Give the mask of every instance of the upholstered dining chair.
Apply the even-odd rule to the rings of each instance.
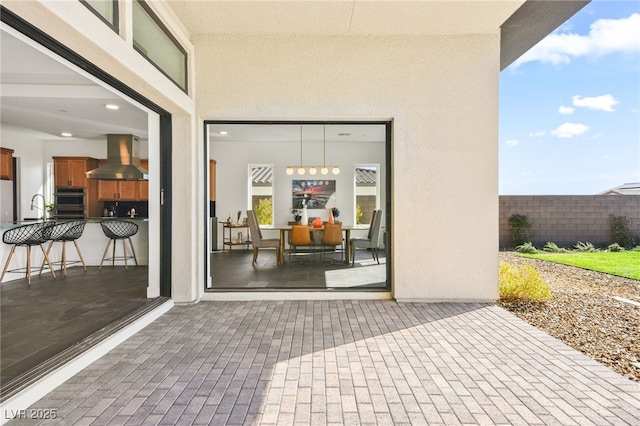
[[[263,238],[255,212],[252,210],[247,210],[247,216],[249,224],[253,249],[253,256],[252,265],[256,263],[259,249],[264,248],[275,248],[276,252],[277,264],[280,264],[281,256],[280,250],[281,244],[279,238]]]
[[[310,228],[306,225],[293,225],[291,229],[289,245],[290,245],[289,258],[291,262],[291,256],[296,254],[298,247],[309,247],[311,255],[312,261],[314,256],[313,245]]]
[[[322,242],[322,261],[324,261],[325,251],[325,247],[332,247],[334,250],[337,246],[341,246],[340,256],[340,260],[342,263],[344,250],[342,228],[341,224],[325,224],[323,229],[321,244]]]
[[[355,251],[357,248],[370,249],[374,260],[379,264],[378,249],[379,251],[379,240],[382,218],[382,210],[374,210],[371,221],[368,234],[366,238],[350,238],[350,252],[352,267],[355,263]]]

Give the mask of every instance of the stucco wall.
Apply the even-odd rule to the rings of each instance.
[[[392,166],[393,261],[392,270],[395,297],[399,300],[489,300],[497,297],[498,208],[497,179],[497,143],[499,36],[498,32],[488,35],[450,36],[343,37],[333,36],[198,36],[193,39],[198,79],[197,112],[204,119],[291,119],[340,120],[393,119]]]
[[[579,241],[590,242],[595,245],[609,244],[613,243],[613,234],[609,214],[626,215],[630,223],[631,229],[636,238],[640,239],[640,196],[630,195],[576,195],[572,196],[500,196],[500,248],[514,247],[508,222],[508,218],[513,214],[521,214],[526,216],[532,224],[529,234],[532,243],[539,247],[550,241],[564,247],[571,247]]]

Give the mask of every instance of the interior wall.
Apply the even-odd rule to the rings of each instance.
[[[14,149],[13,157],[18,158],[19,166],[19,170],[14,171],[14,178],[18,179],[19,185],[17,191],[19,216],[18,219],[22,219],[25,217],[38,217],[41,213],[38,211],[31,211],[30,206],[33,195],[38,193],[43,194],[44,190],[46,167],[43,155],[43,143],[45,135],[41,133],[27,130],[16,126],[8,125],[3,123],[0,127],[0,139],[2,147]]]
[[[248,164],[273,164],[274,225],[283,226],[294,219],[291,213],[292,203],[292,180],[336,180],[336,205],[341,211],[339,220],[346,224],[355,224],[354,171],[356,164],[371,163],[379,164],[380,168],[384,168],[385,160],[385,146],[383,142],[362,142],[348,143],[326,142],[326,151],[334,156],[334,161],[330,164],[338,164],[341,170],[339,175],[329,174],[325,176],[318,174],[314,176],[307,174],[301,176],[296,173],[290,175],[286,175],[286,165],[299,164],[299,142],[257,142],[215,141],[210,144],[210,157],[216,160],[216,175],[217,179],[216,208],[220,220],[225,220],[229,214],[235,220],[237,211],[242,211],[242,217],[246,216],[246,211],[249,207]],[[303,142],[303,151],[308,154],[309,161],[305,160],[305,164],[322,164],[322,141],[318,142]],[[321,217],[326,221],[328,217],[327,209],[309,209],[309,217]],[[384,195],[384,173],[380,172],[378,177],[381,183],[381,205]],[[222,244],[222,233],[219,232],[219,248]]]
[[[197,107],[199,117],[218,120],[304,119],[313,120],[368,119],[393,120],[392,165],[392,240],[394,253],[392,275],[394,297],[399,300],[494,300],[497,296],[498,211],[497,156],[499,33],[449,37],[443,36],[350,37],[330,36],[198,36],[193,40],[196,51],[196,73],[199,77]],[[219,191],[226,184],[219,181]],[[229,213],[220,209],[219,216]]]

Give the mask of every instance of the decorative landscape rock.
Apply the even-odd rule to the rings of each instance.
[[[632,380],[640,381],[640,369],[636,364],[640,363],[640,307],[614,299],[614,295],[640,303],[640,281],[620,277],[570,266],[540,260],[518,257],[512,252],[500,252],[498,261],[510,263],[517,266],[528,263],[535,267],[544,282],[550,286],[554,296],[553,300],[546,302],[513,301],[508,303],[497,301],[499,305],[510,311],[520,318],[554,336],[573,348],[593,358]]]

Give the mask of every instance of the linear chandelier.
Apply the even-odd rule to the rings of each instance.
[[[297,169],[297,173],[302,176],[306,174],[306,170],[308,167],[310,175],[316,175],[319,168],[321,175],[326,175],[329,173],[329,169],[331,169],[332,174],[337,175],[341,172],[339,166],[326,166],[326,127],[327,126],[323,125],[323,166],[317,166],[313,165],[303,166],[302,163],[302,125],[300,125],[300,161],[298,166],[286,166],[286,175],[294,175],[294,169]]]

